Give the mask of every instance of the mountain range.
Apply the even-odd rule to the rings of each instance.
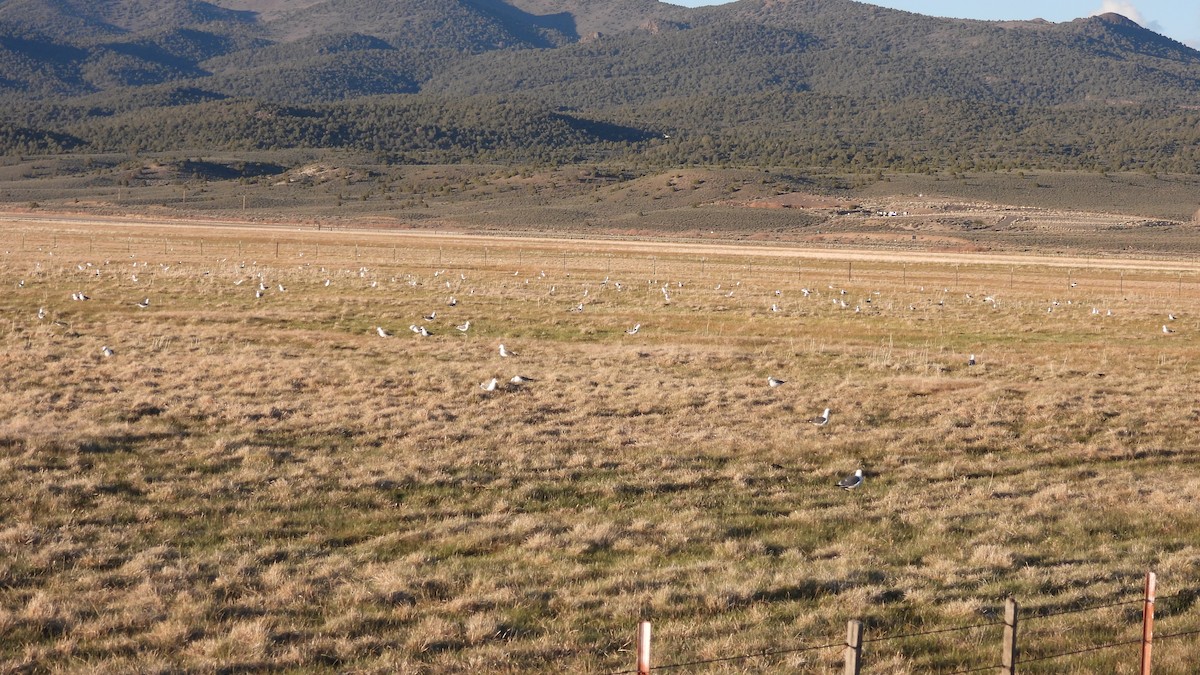
[[[648,0],[4,0],[0,2],[0,93],[9,104],[0,116],[0,147],[9,153],[218,148],[339,147],[388,153],[400,161],[596,161],[617,157],[664,163],[742,163],[825,164],[857,169],[1042,164],[1079,168],[1196,171],[1195,111],[1200,108],[1200,53],[1113,13],[1059,24],[1042,21],[990,22],[934,18],[847,0],[745,0],[696,10]],[[385,128],[392,122],[409,125],[390,135]]]

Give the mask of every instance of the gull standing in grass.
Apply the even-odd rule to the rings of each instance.
[[[470,328],[471,323],[469,320],[464,323],[456,326],[456,329],[461,332],[466,333]]]
[[[488,381],[479,385],[483,391],[490,392],[494,391],[497,387],[498,383],[498,379],[494,377]]]
[[[150,305],[150,299],[147,297],[137,304],[138,307],[144,309],[148,308]]]
[[[967,365],[970,366],[975,366],[977,362],[975,354],[971,354],[969,357]]]
[[[112,357],[115,353],[111,348],[107,346],[103,346],[101,352],[105,357]]]
[[[857,469],[854,474],[846,476],[837,482],[836,486],[848,491],[860,487],[863,483],[864,480],[863,469]]]
[[[505,344],[499,344],[499,354],[502,358],[506,358],[516,356],[516,354],[507,350]]]
[[[40,307],[38,311],[37,316],[38,320],[42,320],[46,317],[47,313],[44,307]]]
[[[772,376],[770,376],[767,381],[768,385],[773,388],[780,386],[786,383],[786,381],[780,379]]]
[[[510,384],[518,386],[527,383],[536,381],[532,378],[520,375],[516,375],[510,379]]]
[[[1164,324],[1162,327],[1162,333],[1165,334],[1170,335],[1168,334],[1173,334],[1175,331]]]
[[[391,337],[391,333],[387,331],[381,326],[377,326],[376,331],[379,336],[383,338]]]
[[[809,422],[817,426],[824,426],[830,421],[830,408],[826,408],[820,416],[809,419]]]
[[[424,320],[429,321],[431,322],[436,320],[437,313],[438,312],[434,311],[429,314],[424,316]]]
[[[637,323],[631,328],[625,331],[628,335],[636,335],[640,330],[641,324]]]

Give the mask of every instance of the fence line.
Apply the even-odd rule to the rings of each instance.
[[[845,673],[858,674],[863,664],[863,646],[918,637],[967,631],[998,626],[1004,626],[1004,637],[1000,663],[954,670],[944,675],[961,675],[989,671],[1015,674],[1018,665],[1049,661],[1121,647],[1141,645],[1141,674],[1148,675],[1151,671],[1151,648],[1154,637],[1153,633],[1156,575],[1150,571],[1146,576],[1143,597],[1134,599],[1055,611],[1024,610],[1027,614],[1022,616],[1016,601],[1011,598],[1006,602],[1004,620],[863,639],[863,622],[852,619],[848,624],[846,641],[784,649],[769,649],[739,655],[657,665],[655,670],[670,670],[798,653],[840,648],[844,651]],[[1093,645],[1069,651],[1024,658],[1020,658],[1018,648],[1018,619],[1037,620],[1131,605],[1136,603],[1143,603],[1142,634],[1140,638]],[[638,626],[637,666],[634,670],[613,671],[607,675],[650,675],[650,622],[644,620]],[[1158,635],[1158,641],[1200,635],[1200,629]],[[1196,595],[1194,591],[1189,590],[1156,599],[1163,600]]]
[[[1064,610],[1042,613],[1035,613],[1032,615],[1022,617],[1026,620],[1034,620],[1090,611],[1096,611],[1109,608],[1144,602],[1144,598],[1139,598],[1124,601]],[[1028,610],[1026,611],[1037,612],[1037,610]]]
[[[1020,664],[1033,663],[1037,662],[1057,659],[1080,654],[1104,650],[1115,647],[1133,645],[1142,643],[1142,638],[1118,642],[1107,643],[1071,651],[1031,658],[1024,658],[1019,661]]]

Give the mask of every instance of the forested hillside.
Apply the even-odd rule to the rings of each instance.
[[[0,3],[0,150],[7,153],[109,152],[298,147],[368,150],[394,161],[624,162],[655,165],[728,164],[815,166],[863,171],[1034,167],[1196,172],[1200,98],[1200,53],[1113,14],[1064,23],[968,21],[932,18],[845,0],[745,0],[715,7],[688,9],[651,0],[213,0],[105,0],[7,0]]]

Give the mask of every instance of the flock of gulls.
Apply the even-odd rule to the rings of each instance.
[[[881,291],[871,291],[847,303],[852,297],[847,289],[829,285],[827,293],[806,287],[800,289],[800,296],[805,299],[827,295],[831,306],[838,310],[853,310],[854,314],[878,313],[883,302]],[[288,288],[281,282],[268,283],[266,272],[258,270],[257,262],[251,262],[251,270],[232,283],[239,287],[248,280],[257,280],[253,296],[260,301],[271,292],[286,293]],[[484,395],[500,391],[515,391],[538,380],[522,374],[516,374],[502,381],[500,377],[492,377],[478,385]],[[672,291],[685,288],[684,282],[665,283],[652,279],[647,282],[648,287],[660,290],[664,307],[672,304]],[[438,321],[438,311],[433,311],[421,316],[425,323],[409,325],[410,332],[422,338],[430,338],[435,332],[428,327]],[[595,298],[591,296],[591,287],[585,283],[580,297],[565,308],[572,313],[582,313]],[[835,483],[838,488],[852,490],[863,485],[864,471],[859,469]],[[770,297],[771,303],[763,309],[771,315],[785,314],[783,291],[777,288]],[[345,276],[356,276],[367,283],[367,288],[379,288],[379,281],[368,268],[362,267],[357,272],[342,270]],[[726,286],[722,283],[716,284],[713,291],[724,299],[731,299],[742,290],[742,283],[738,281]],[[617,292],[627,291],[628,287],[606,276],[599,284],[598,290],[611,289]],[[815,426],[824,427],[830,423],[831,409],[826,407],[822,413],[807,420]],[[402,278],[391,277],[391,282],[416,287],[424,282],[418,277],[409,273]],[[90,277],[101,277],[100,266],[81,262],[76,268]],[[1047,308],[1046,314],[1054,314],[1056,310],[1078,304],[1070,301],[1051,300]],[[951,289],[941,289],[940,296],[927,301],[931,306],[945,307]],[[1178,319],[1176,312],[1170,312],[1161,328],[1162,335],[1171,335],[1177,332],[1168,324]],[[502,360],[517,359],[518,354],[502,343],[496,351]],[[70,298],[72,302],[86,302],[93,298],[84,291],[78,290],[71,293]],[[992,294],[982,297],[983,304],[995,310],[1000,309],[1000,303]],[[765,380],[769,388],[784,386],[788,381],[771,375]],[[439,280],[447,271],[441,270],[433,273],[434,279],[452,291],[457,287],[449,281]],[[472,329],[472,321],[466,320],[452,328],[465,335]],[[393,338],[394,334],[382,325],[377,325],[374,332],[381,338]],[[642,332],[643,324],[638,322],[623,331],[626,335],[635,336]],[[135,306],[142,311],[151,308],[151,298],[145,295]],[[106,344],[100,351],[104,358],[115,357],[116,351]],[[51,313],[43,305],[37,312],[38,322],[47,319]],[[128,277],[135,284],[139,284],[139,263],[134,262],[135,272]],[[460,305],[456,295],[450,295],[445,305],[452,308]],[[966,366],[975,366],[978,362],[974,353],[966,361]],[[550,285],[547,295],[554,297],[558,291],[558,285]],[[1096,317],[1102,314],[1101,308],[1093,306],[1090,313]],[[976,301],[972,294],[966,293],[963,300],[968,303]],[[21,289],[27,288],[25,280],[21,278],[16,286]],[[169,273],[171,265],[159,265],[160,271]],[[333,279],[325,278],[323,287],[333,286]],[[907,309],[912,312],[918,309],[917,304],[908,304]],[[1115,314],[1109,308],[1102,316],[1111,317]],[[466,273],[459,273],[459,282],[466,281]],[[247,263],[241,262],[235,266],[244,271]],[[547,276],[543,270],[536,278],[544,280]],[[142,262],[140,266],[144,273],[149,263]]]

